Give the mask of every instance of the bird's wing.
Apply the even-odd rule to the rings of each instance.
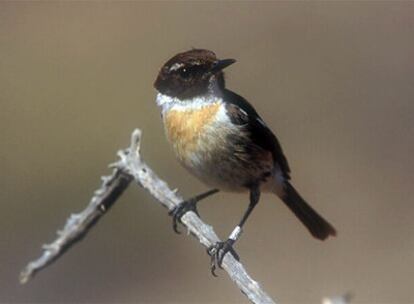
[[[266,125],[253,107],[249,102],[239,95],[227,89],[223,93],[223,97],[226,103],[226,109],[233,123],[240,125],[245,125],[252,141],[256,145],[271,152],[275,163],[277,163],[282,171],[283,175],[286,179],[290,179],[290,169],[286,158],[282,150],[282,148],[278,140],[271,130]]]

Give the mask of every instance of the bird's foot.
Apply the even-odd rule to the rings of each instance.
[[[197,200],[191,199],[190,200],[184,201],[182,202],[169,212],[169,215],[173,216],[172,217],[172,226],[174,231],[178,234],[180,234],[180,232],[178,229],[178,223],[181,223],[181,218],[185,213],[189,211],[193,211],[195,213],[199,216],[199,214],[196,207]]]
[[[217,276],[215,272],[217,268],[217,267],[222,268],[222,263],[225,255],[226,255],[229,251],[238,262],[239,260],[239,256],[233,248],[233,244],[235,243],[235,240],[231,239],[229,239],[223,242],[221,241],[211,246],[207,249],[207,253],[209,254],[211,258],[211,262],[210,266],[211,268],[211,272],[213,276]]]

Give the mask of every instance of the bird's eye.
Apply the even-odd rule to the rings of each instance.
[[[188,78],[190,76],[190,72],[188,68],[183,68],[179,70],[179,72],[180,76],[184,78]]]

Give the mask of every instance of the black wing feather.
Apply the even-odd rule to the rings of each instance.
[[[223,95],[224,100],[229,104],[237,107],[243,111],[237,111],[237,113],[233,113],[232,118],[233,123],[246,125],[250,134],[252,142],[258,146],[271,152],[274,160],[280,167],[285,178],[290,180],[290,169],[288,163],[281,146],[278,140],[271,130],[266,125],[251,104],[241,96],[229,90],[225,89]]]

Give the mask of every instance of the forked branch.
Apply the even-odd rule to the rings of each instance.
[[[137,129],[132,134],[130,147],[118,152],[119,160],[110,166],[114,169],[111,175],[102,177],[103,182],[100,188],[96,190],[89,204],[82,212],[70,216],[62,230],[58,231],[58,237],[50,244],[43,246],[43,253],[39,258],[29,263],[20,275],[20,282],[25,283],[33,277],[36,273],[50,264],[61,256],[67,250],[85,236],[88,232],[117,200],[130,183],[133,180],[148,191],[156,200],[170,211],[182,201],[182,197],[168,187],[167,183],[160,179],[146,163],[142,161],[140,151],[141,131]],[[270,297],[260,286],[256,281],[251,278],[241,263],[234,259],[231,254],[227,254],[223,261],[223,268],[238,287],[252,303],[275,303]],[[181,219],[182,223],[188,230],[195,237],[207,248],[219,241],[218,237],[211,226],[206,224],[193,212],[187,212]]]

